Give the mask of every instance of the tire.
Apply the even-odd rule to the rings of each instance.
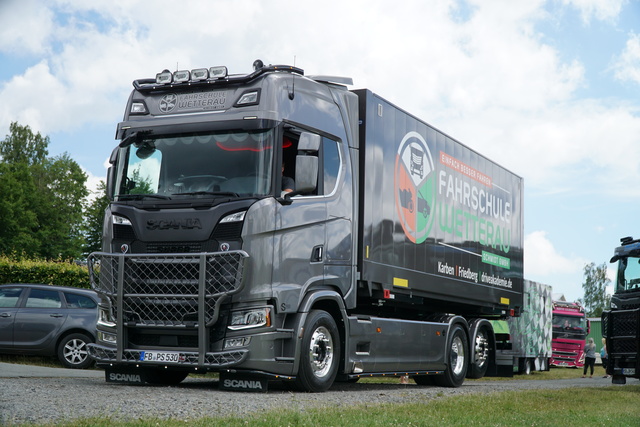
[[[467,371],[469,363],[469,358],[467,353],[468,345],[468,339],[463,327],[456,323],[451,329],[447,343],[446,352],[447,367],[444,374],[433,377],[433,381],[437,385],[445,387],[458,387],[463,384]]]
[[[472,354],[466,378],[477,379],[484,377],[488,368],[490,362],[491,346],[489,339],[489,330],[485,327],[480,327],[474,339],[474,343],[472,347]]]
[[[299,390],[310,392],[323,392],[329,389],[335,380],[338,370],[340,354],[341,354],[340,337],[335,321],[326,311],[314,310],[309,313],[304,326],[304,334],[302,339],[300,363],[297,376],[294,385]]]
[[[94,342],[89,336],[81,333],[74,333],[66,336],[62,339],[58,345],[57,352],[57,357],[64,367],[74,369],[85,369],[89,367],[93,364],[93,359],[90,358],[88,354],[87,344]]]
[[[412,378],[417,385],[424,386],[430,386],[434,385],[434,379],[438,377],[437,376],[431,375],[414,375],[416,376],[412,376]]]
[[[530,375],[532,371],[532,363],[531,359],[526,359],[524,363],[524,374],[526,375]]]
[[[149,369],[145,370],[145,379],[147,383],[157,385],[162,385],[169,386],[176,385],[180,383],[188,376],[188,372],[182,371],[169,370],[162,368],[156,369]]]

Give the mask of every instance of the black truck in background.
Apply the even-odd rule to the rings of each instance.
[[[640,379],[640,240],[625,236],[621,241],[621,246],[617,247],[610,263],[618,262],[614,293],[611,299],[611,309],[602,313],[602,333],[606,341],[608,357],[607,373],[612,376],[612,383],[617,384],[625,384],[627,377]]]
[[[90,354],[106,371],[107,381],[176,384],[193,372],[219,371],[223,389],[266,389],[269,380],[285,380],[306,391],[325,391],[336,381],[355,381],[364,376],[411,376],[418,383],[460,387],[466,377],[479,378],[495,366],[495,337],[490,321],[520,314],[523,296],[523,182],[518,176],[368,90],[347,90],[352,79],[328,76],[307,76],[297,67],[265,65],[258,60],[249,74],[229,74],[226,66],[158,73],[155,79],[136,80],[116,136],[120,142],[111,155],[107,186],[111,202],[104,218],[103,251],[89,256],[92,285],[102,297],[97,342],[90,346]],[[283,191],[294,179],[294,192]]]

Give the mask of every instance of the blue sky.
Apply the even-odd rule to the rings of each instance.
[[[329,74],[353,77],[356,89],[365,86],[525,178],[525,277],[551,285],[572,300],[582,296],[583,267],[587,262],[607,263],[621,236],[640,234],[635,221],[640,205],[640,129],[640,0],[412,0],[395,2],[392,8],[386,0],[305,2],[282,0],[143,1],[139,0],[0,0],[0,139],[8,134],[12,120],[50,137],[50,155],[68,152],[87,172],[92,186],[106,175],[105,163],[115,144],[114,135],[134,79],[153,76],[162,69],[186,69],[226,64],[232,73],[247,73],[256,57],[268,63],[294,63],[310,74]]]

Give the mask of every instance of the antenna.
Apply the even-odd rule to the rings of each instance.
[[[289,95],[288,95],[290,100],[293,100],[295,96],[295,73],[291,73],[292,75],[292,89],[289,93]],[[293,62],[295,68],[296,62],[296,57],[294,54],[294,60]]]

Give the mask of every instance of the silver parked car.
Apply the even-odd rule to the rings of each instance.
[[[93,362],[87,352],[87,344],[95,341],[99,296],[92,290],[58,286],[31,284],[0,284],[0,353],[51,356],[56,356],[65,367],[82,369],[90,366]]]

